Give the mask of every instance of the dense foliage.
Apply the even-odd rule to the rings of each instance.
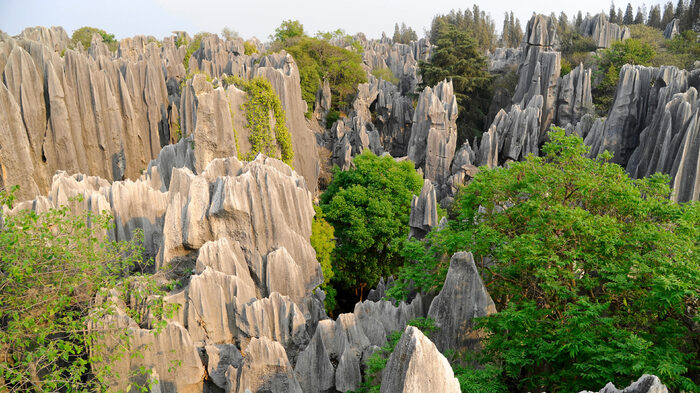
[[[612,103],[619,78],[620,71],[623,65],[628,64],[649,65],[655,55],[654,49],[648,44],[639,40],[631,38],[626,40],[613,43],[610,48],[601,51],[597,59],[597,64],[598,68],[597,73],[602,74],[602,80],[595,88],[593,92],[593,100],[599,115],[603,116],[607,115]]]
[[[550,134],[551,142],[545,144],[542,157],[528,157],[527,161],[512,163],[508,168],[482,169],[458,197],[453,217],[448,228],[430,235],[427,242],[432,248],[422,247],[422,265],[407,265],[402,274],[403,279],[414,278],[419,286],[428,286],[416,272],[433,271],[435,283],[444,279],[446,259],[441,257],[459,250],[471,250],[499,313],[480,320],[479,326],[490,334],[484,344],[482,362],[501,368],[500,379],[515,391],[578,391],[612,382],[623,387],[643,373],[655,374],[675,390],[698,391],[700,336],[697,328],[700,279],[700,205],[696,203],[678,204],[670,200],[669,178],[663,174],[637,180],[630,179],[622,167],[608,162],[612,155],[605,153],[595,160],[586,158],[587,148],[578,136],[565,136],[562,130]]]
[[[515,48],[519,46],[521,42],[523,37],[523,33],[520,21],[517,17],[516,19],[512,11],[509,13],[506,12],[504,20],[502,32],[501,41],[502,46]]]
[[[455,11],[453,9],[450,13],[443,15],[438,15],[433,18],[429,34],[430,42],[434,44],[439,38],[442,25],[447,24],[454,26],[457,30],[469,33],[476,41],[479,48],[483,50],[493,50],[498,40],[495,30],[495,23],[488,14],[481,10],[475,4],[472,10],[468,9]]]
[[[269,37],[272,39],[278,41],[283,42],[291,38],[305,36],[304,28],[302,24],[297,20],[285,20],[279,27],[275,29],[275,34]]]
[[[239,155],[246,160],[252,160],[259,153],[278,158],[292,167],[294,155],[290,134],[286,124],[286,115],[280,100],[269,81],[261,77],[256,77],[250,80],[246,80],[233,76],[229,76],[223,81],[228,84],[233,84],[247,93],[247,99],[243,106],[246,116],[247,126],[250,130],[249,141],[251,145],[251,151],[244,155],[239,150]],[[271,113],[274,120],[274,133],[270,120]]]
[[[326,308],[329,313],[335,308],[335,291],[333,287],[329,285],[330,281],[333,277],[332,256],[335,247],[334,228],[325,219],[322,209],[318,206],[314,205],[315,216],[312,222],[312,233],[310,242],[315,251],[317,260],[321,266],[324,279],[323,283],[320,287],[326,292]]]
[[[110,229],[111,217],[107,214],[74,214],[67,206],[40,213],[24,211],[4,215],[0,239],[0,379],[6,392],[87,392],[104,390],[107,379],[130,377],[116,375],[108,366],[100,367],[128,351],[128,337],[123,329],[116,329],[97,322],[104,314],[111,313],[110,302],[94,303],[95,296],[104,296],[104,288],[127,287],[134,277],[127,279],[124,275],[142,263],[142,247],[138,236],[128,242],[110,242],[105,237],[106,230]],[[124,344],[119,350],[105,353],[101,344],[108,336]],[[0,195],[0,205],[10,207],[13,201],[13,194],[2,191]],[[156,310],[164,311],[162,307],[152,309],[154,316],[161,315]],[[78,204],[83,202],[78,198],[71,203]]]
[[[411,27],[407,27],[405,23],[402,22],[400,28],[398,23],[395,24],[394,31],[392,38],[392,41],[395,43],[409,44],[412,40],[413,41],[419,40],[417,34]]]
[[[118,42],[113,34],[110,34],[103,30],[98,28],[85,26],[78,29],[72,33],[70,46],[76,49],[79,42],[86,51],[89,48],[92,40],[93,34],[97,34],[101,37],[103,41],[111,51],[117,50]]]
[[[302,97],[308,105],[307,118],[313,113],[316,95],[324,80],[328,80],[332,93],[331,105],[333,110],[342,111],[347,109],[356,91],[357,85],[367,81],[367,76],[362,67],[362,57],[356,49],[350,50],[334,45],[330,42],[338,37],[332,33],[325,35],[319,32],[318,38],[309,37],[303,34],[303,26],[294,22],[291,27],[283,25],[279,28],[280,32],[275,35],[276,41],[273,45],[272,50],[285,50],[293,56],[298,67],[301,81]]]
[[[486,59],[474,39],[468,32],[461,30],[449,23],[440,23],[434,26],[435,41],[431,59],[427,62],[421,60],[419,64],[422,83],[420,87],[433,86],[445,79],[452,80],[457,101],[459,113],[457,122],[458,128],[458,146],[468,137],[472,138],[481,134],[490,102],[489,85],[491,78],[488,72]]]
[[[391,156],[378,157],[368,151],[354,158],[354,167],[346,171],[334,170],[333,178],[327,189],[321,196],[321,207],[326,219],[334,228],[337,241],[333,257],[334,282],[342,288],[359,289],[375,286],[380,277],[395,273],[404,261],[399,252],[401,244],[408,234],[408,223],[412,196],[420,192],[423,182],[410,161],[396,162]]]

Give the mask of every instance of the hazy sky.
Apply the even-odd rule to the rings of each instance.
[[[471,6],[471,2],[443,0],[402,1],[394,0],[346,0],[342,1],[318,0],[295,1],[237,0],[226,1],[204,0],[113,0],[109,1],[85,0],[0,0],[0,29],[12,35],[19,34],[23,28],[37,25],[50,26],[59,25],[64,27],[69,35],[76,29],[87,25],[101,28],[121,38],[140,34],[153,35],[159,38],[169,35],[172,30],[185,30],[192,34],[200,31],[219,32],[226,26],[236,31],[244,38],[255,36],[264,41],[284,19],[298,19],[303,23],[307,32],[313,34],[318,31],[328,31],[341,28],[350,33],[363,32],[370,38],[380,38],[382,30],[392,35],[395,22],[403,22],[412,27],[422,36],[424,28],[428,28],[434,14]],[[564,11],[571,17],[580,7],[584,13],[606,11],[610,8],[610,0],[591,0],[583,2],[542,0],[519,0],[497,1],[477,1],[479,7],[489,13],[496,22],[497,30],[501,28],[504,12],[512,10],[521,20],[523,28],[533,11],[546,14]],[[627,1],[618,0],[616,6],[624,11]],[[632,2],[635,10],[639,2]],[[646,4],[660,2],[654,0]]]

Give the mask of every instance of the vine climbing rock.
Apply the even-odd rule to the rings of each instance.
[[[407,326],[388,361],[383,374],[380,393],[426,393],[431,392],[454,393],[461,392],[460,386],[447,359],[439,352],[434,344],[417,328],[413,326]]]

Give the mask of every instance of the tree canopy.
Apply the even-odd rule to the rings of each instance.
[[[463,250],[473,251],[478,267],[499,312],[481,319],[478,324],[486,333],[481,363],[499,368],[498,379],[513,391],[579,391],[611,382],[623,387],[643,373],[654,374],[675,390],[698,391],[700,336],[697,329],[700,280],[700,203],[679,204],[670,200],[669,178],[664,174],[636,180],[630,179],[622,167],[609,162],[611,155],[606,152],[596,159],[585,158],[588,150],[579,136],[565,136],[563,129],[549,134],[551,142],[544,145],[542,157],[529,156],[526,161],[513,163],[507,168],[481,169],[470,184],[459,192],[448,228],[429,234],[425,244],[412,242],[419,264],[409,264],[401,271],[399,283],[413,278],[420,289],[444,280],[445,259],[440,256]]]
[[[475,39],[468,32],[461,30],[449,23],[439,23],[435,28],[435,37],[433,53],[429,62],[421,61],[419,65],[422,83],[419,87],[433,86],[445,79],[452,79],[459,110],[458,123],[458,144],[462,143],[466,138],[480,135],[484,128],[484,122],[490,101],[488,89],[491,77],[487,69],[487,62]]]
[[[408,161],[397,162],[390,156],[379,157],[367,151],[353,159],[354,167],[346,171],[335,170],[329,187],[321,196],[321,207],[326,219],[334,228],[335,236],[337,240],[333,260],[334,281],[345,288],[360,288],[375,286],[380,277],[394,274],[404,261],[399,252],[402,243],[409,233],[408,225],[412,196],[420,192],[423,182],[421,177],[415,170],[412,162]]]

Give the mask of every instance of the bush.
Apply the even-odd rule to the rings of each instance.
[[[663,174],[636,180],[630,179],[622,167],[608,162],[612,155],[605,153],[595,160],[586,158],[588,148],[578,136],[565,136],[563,130],[556,130],[543,149],[544,157],[531,156],[506,168],[482,169],[456,199],[456,218],[431,241],[449,253],[459,250],[471,250],[499,313],[480,319],[477,325],[488,333],[481,362],[502,366],[500,378],[513,391],[579,391],[611,382],[624,386],[644,373],[655,374],[674,390],[698,391],[700,336],[697,331],[699,274],[700,203],[680,204],[670,201],[669,178]],[[445,260],[435,258],[427,270],[443,279]]]
[[[285,20],[275,31],[274,35],[270,36],[271,39],[278,41],[283,42],[291,38],[297,37],[301,37],[305,36],[303,25],[297,20]]]
[[[315,216],[312,222],[312,234],[310,240],[311,244],[315,251],[317,260],[321,266],[324,278],[321,288],[326,292],[326,309],[330,314],[335,307],[335,290],[329,284],[334,274],[332,268],[331,256],[335,248],[334,229],[324,218],[323,212],[319,206],[314,205]]]
[[[256,45],[253,43],[249,41],[245,41],[243,45],[244,45],[244,54],[250,56],[250,55],[258,53],[258,49]]]
[[[647,43],[636,39],[631,38],[624,41],[619,41],[612,44],[610,48],[601,51],[597,59],[597,73],[599,77],[602,76],[602,81],[593,90],[593,100],[599,115],[605,116],[610,109],[622,66],[626,64],[645,65],[650,65],[652,60],[656,54],[655,50]]]
[[[111,51],[115,51],[119,45],[114,36],[101,29],[86,26],[78,29],[73,32],[70,45],[72,48],[76,48],[79,42],[86,51],[90,46],[93,34],[97,34],[101,36],[103,41]]]
[[[340,118],[340,112],[331,109],[326,116],[325,122],[326,128],[327,129],[328,129],[332,128],[333,124]]]
[[[393,73],[389,68],[378,68],[373,70],[372,70],[371,74],[377,78],[377,79],[381,79],[386,81],[395,85],[398,85],[399,81],[399,80]]]
[[[139,235],[129,242],[112,242],[105,239],[105,232],[111,228],[111,217],[107,214],[73,214],[67,206],[39,213],[27,210],[4,216],[0,240],[0,377],[5,392],[104,391],[106,380],[129,377],[116,375],[106,363],[125,354],[129,349],[127,331],[107,326],[102,329],[95,328],[102,316],[111,312],[112,301],[94,302],[95,296],[104,297],[108,288],[127,287],[134,281],[125,277],[135,266],[143,266],[141,239]],[[100,344],[107,336],[119,339],[125,345],[116,352],[106,354]],[[12,207],[14,192],[0,191],[0,207]],[[155,316],[162,316],[164,310],[162,304],[149,308]],[[137,298],[143,302],[151,293],[144,293]],[[134,310],[125,310],[131,315],[136,316]],[[133,291],[123,298],[139,294]],[[81,203],[82,199],[78,198],[71,203]]]
[[[354,168],[344,171],[334,170],[333,179],[328,188],[321,196],[321,207],[328,222],[333,225],[337,242],[333,257],[334,282],[344,288],[360,290],[376,285],[380,277],[395,273],[397,268],[403,264],[403,258],[399,255],[400,245],[408,234],[408,222],[412,196],[420,192],[423,182],[410,161],[396,162],[391,156],[378,157],[369,151],[354,158]]]

